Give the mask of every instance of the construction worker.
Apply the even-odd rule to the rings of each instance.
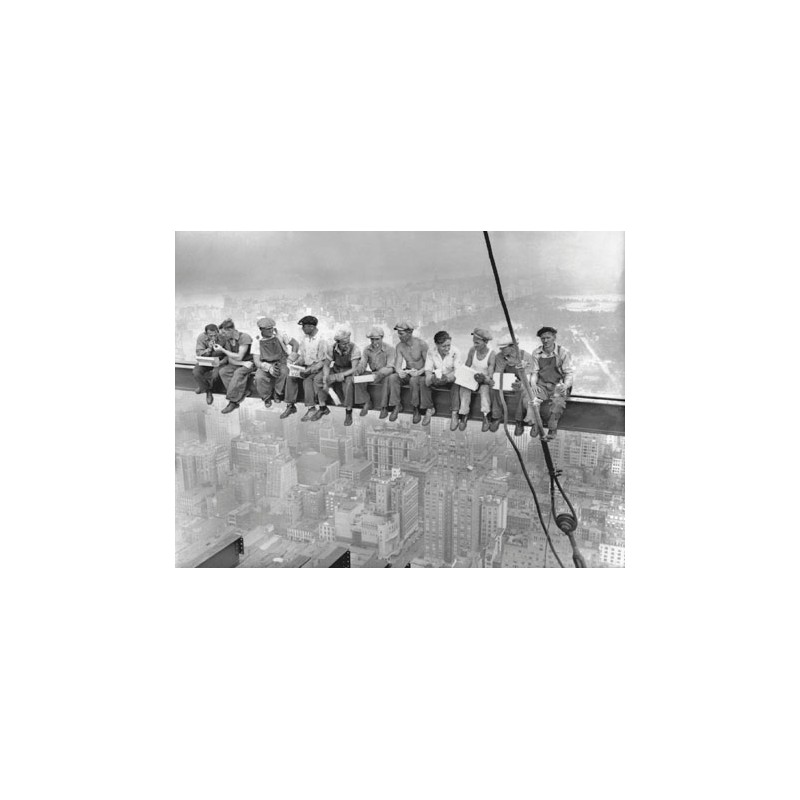
[[[257,337],[258,351],[253,354],[254,362],[256,367],[255,380],[256,391],[266,407],[271,407],[273,399],[277,402],[283,400],[285,391],[286,381],[289,372],[287,363],[290,352],[295,353],[300,349],[298,342],[286,334],[277,331],[275,321],[268,317],[261,317],[256,321],[261,335]]]
[[[468,352],[464,365],[470,368],[475,372],[475,380],[479,383],[478,391],[480,398],[480,407],[483,417],[482,432],[489,431],[494,421],[496,432],[500,420],[493,420],[491,416],[491,382],[495,369],[495,362],[496,352],[488,347],[488,342],[493,338],[488,330],[483,328],[475,328],[471,334],[473,338],[473,345]],[[473,392],[468,387],[459,387],[460,393],[460,404],[458,418],[458,426],[461,430],[465,430]]]
[[[550,326],[544,326],[536,332],[542,343],[532,354],[532,366],[531,385],[535,395],[535,401],[541,402],[541,417],[548,430],[545,440],[555,439],[560,418],[566,408],[567,398],[573,386],[574,370],[571,354],[567,349],[556,343],[557,330]],[[531,436],[535,437],[538,433],[534,424],[531,431]]]
[[[213,386],[219,376],[221,367],[227,363],[227,358],[222,358],[217,366],[209,366],[198,364],[192,370],[193,376],[197,385],[196,394],[205,393],[208,405],[213,404]],[[205,326],[204,332],[198,335],[196,342],[196,356],[211,357],[215,355],[214,346],[219,340],[219,327],[215,324],[209,324]]]
[[[514,434],[519,437],[524,431],[524,421],[527,408],[527,397],[518,376],[524,372],[529,377],[532,370],[531,355],[514,344],[513,340],[509,333],[499,338],[498,345],[498,352],[495,357],[494,372],[506,374],[510,377],[503,380],[503,391],[513,390],[517,399],[517,406],[514,418],[515,424]],[[503,410],[499,398],[499,386],[494,384],[491,394],[491,420],[489,430],[496,431],[503,418]],[[512,374],[517,380],[511,379]]]
[[[422,425],[428,425],[434,412],[431,401],[429,390],[424,381],[425,365],[428,349],[428,343],[413,335],[414,326],[407,322],[399,322],[394,327],[400,340],[395,349],[395,372],[389,376],[390,385],[396,388],[398,397],[400,386],[411,386],[411,402],[413,409],[412,423],[417,424],[422,419],[421,410],[426,415]],[[398,418],[400,401],[395,404],[389,419],[393,421]]]
[[[354,399],[354,388],[353,377],[359,365],[361,357],[361,352],[357,345],[350,341],[351,335],[349,330],[341,329],[334,334],[334,345],[325,361],[322,372],[317,375],[315,382],[320,409],[312,420],[318,419],[323,415],[322,408],[327,412],[328,389],[336,385],[343,385],[338,393],[345,402],[345,418],[344,425],[349,426],[353,425],[352,414]]]
[[[387,379],[394,373],[395,350],[392,346],[384,342],[384,332],[382,328],[375,326],[366,334],[371,343],[362,351],[362,357],[355,375],[373,374],[374,378],[373,383],[381,386],[379,403],[380,413],[379,418],[386,418],[392,410],[400,405],[400,397],[399,384],[395,386]],[[372,399],[364,383],[354,383],[354,403],[362,405],[360,416],[365,416],[372,407]]]
[[[248,379],[254,370],[253,356],[251,355],[252,337],[248,334],[236,330],[233,320],[229,318],[220,323],[220,338],[225,346],[219,343],[214,344],[214,353],[227,357],[227,363],[220,368],[219,375],[226,389],[226,397],[229,401],[227,406],[222,410],[223,414],[230,413],[239,407],[247,392]]]
[[[424,385],[432,407],[431,388],[447,388],[450,394],[451,431],[455,431],[459,426],[458,412],[460,396],[459,391],[460,387],[455,383],[455,370],[462,362],[459,350],[453,345],[450,335],[445,331],[438,331],[434,336],[434,348],[430,349],[427,354],[424,369],[425,373]],[[465,419],[462,430],[467,427]],[[435,410],[431,408],[431,416]]]
[[[290,363],[295,363],[302,368],[299,377],[288,376],[286,384],[286,408],[279,417],[283,419],[296,412],[296,402],[299,382],[303,384],[304,401],[307,408],[305,415],[301,419],[302,423],[329,413],[326,405],[322,413],[318,417],[315,399],[316,389],[314,385],[315,376],[322,371],[325,360],[329,352],[329,345],[318,329],[318,318],[307,314],[298,323],[302,328],[303,332],[297,353],[293,353],[288,359]]]

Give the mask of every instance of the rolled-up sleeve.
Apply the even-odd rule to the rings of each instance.
[[[561,369],[564,375],[563,380],[566,388],[573,387],[574,373],[575,371],[572,356],[568,350],[564,349],[563,352],[564,357],[561,365]]]

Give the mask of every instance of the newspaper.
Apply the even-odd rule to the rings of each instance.
[[[502,380],[502,388],[504,392],[512,389],[512,385],[517,378],[513,373],[494,373],[493,378],[493,389],[501,389],[501,378]]]
[[[460,386],[467,388],[472,391],[476,391],[478,388],[478,384],[475,378],[475,371],[469,367],[462,365],[457,365],[455,371],[455,383]]]

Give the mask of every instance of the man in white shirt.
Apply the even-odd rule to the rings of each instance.
[[[296,403],[299,383],[302,382],[304,399],[307,410],[301,421],[309,421],[316,413],[315,390],[314,381],[316,374],[322,371],[326,359],[330,351],[330,346],[317,329],[318,321],[316,317],[309,315],[302,318],[298,324],[302,326],[303,334],[299,343],[298,352],[289,356],[289,362],[296,364],[302,368],[298,377],[288,376],[286,384],[286,399],[287,407],[279,417],[283,419],[296,412]]]
[[[448,389],[450,393],[451,431],[455,430],[459,425],[458,412],[460,396],[459,387],[455,382],[455,368],[463,364],[459,350],[452,343],[450,335],[445,331],[439,331],[434,336],[434,347],[428,350],[424,367],[425,375],[424,386],[421,390],[422,405],[426,406],[424,424],[428,424],[434,413],[430,391],[431,387]]]

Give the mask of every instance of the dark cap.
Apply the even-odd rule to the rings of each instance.
[[[298,322],[298,325],[309,325],[318,326],[318,320],[316,317],[309,315],[302,317]]]
[[[549,332],[556,336],[557,330],[550,326],[544,326],[537,331],[537,337],[541,337],[545,333]]]

